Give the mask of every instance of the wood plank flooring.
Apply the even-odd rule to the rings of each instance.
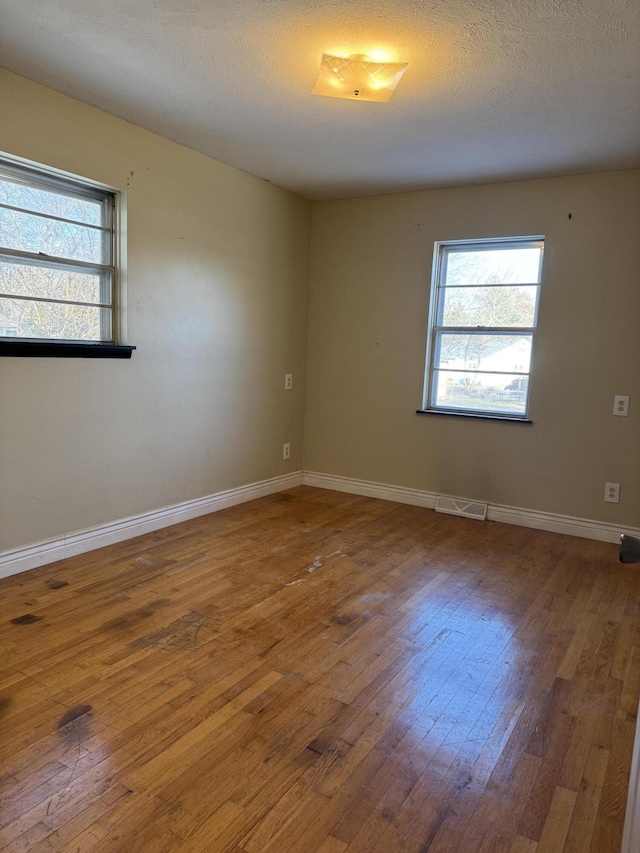
[[[640,683],[640,570],[616,562],[616,546],[499,524],[452,518],[424,509],[305,487],[298,488],[0,581],[0,758],[0,851],[62,853],[171,853],[562,853],[617,853],[620,847]]]

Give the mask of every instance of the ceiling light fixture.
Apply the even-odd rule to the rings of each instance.
[[[323,53],[319,74],[311,93],[322,96],[376,102],[387,102],[391,96],[409,63],[399,63],[379,62],[364,54],[357,54],[346,57],[340,57]]]

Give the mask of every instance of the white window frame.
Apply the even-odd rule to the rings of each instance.
[[[101,311],[101,339],[81,340],[50,338],[20,337],[0,333],[0,341],[4,343],[60,345],[60,350],[71,344],[79,346],[113,348],[125,344],[126,330],[125,294],[126,288],[126,193],[114,187],[0,152],[0,177],[4,176],[33,187],[68,195],[101,201],[103,205],[103,223],[98,227],[3,204],[0,207],[73,224],[102,231],[104,240],[103,263],[89,262],[14,249],[0,245],[0,260],[10,263],[23,261],[51,269],[69,269],[101,274],[108,282],[109,297],[101,298],[101,303],[86,303],[38,296],[36,302],[87,305],[109,309],[110,315],[110,327],[108,333],[104,330]],[[0,294],[13,299],[34,299],[13,293]]]
[[[545,239],[544,235],[436,241],[434,245],[427,338],[427,347],[422,406],[421,412],[501,420],[530,422],[529,403],[531,385],[530,381],[541,289]],[[488,249],[526,248],[534,246],[541,248],[537,282],[523,282],[518,284],[537,286],[537,292],[533,325],[529,327],[514,326],[504,327],[464,326],[451,326],[438,324],[442,311],[442,301],[447,287],[443,280],[445,269],[443,261],[447,250],[451,248]],[[493,334],[530,336],[532,341],[530,371],[510,371],[509,375],[522,375],[528,378],[524,413],[485,409],[469,409],[439,405],[434,401],[435,392],[434,373],[437,369],[434,364],[437,335],[441,331],[468,334],[488,335]],[[498,287],[514,285],[489,284],[484,286]],[[474,372],[470,369],[462,372]]]

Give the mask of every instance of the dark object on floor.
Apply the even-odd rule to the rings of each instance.
[[[621,563],[636,563],[640,562],[640,539],[627,535],[622,534],[620,538],[620,544],[619,559]]]

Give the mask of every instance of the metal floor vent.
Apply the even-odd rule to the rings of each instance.
[[[438,495],[435,508],[436,512],[471,518],[484,521],[487,513],[487,503],[443,495]]]

